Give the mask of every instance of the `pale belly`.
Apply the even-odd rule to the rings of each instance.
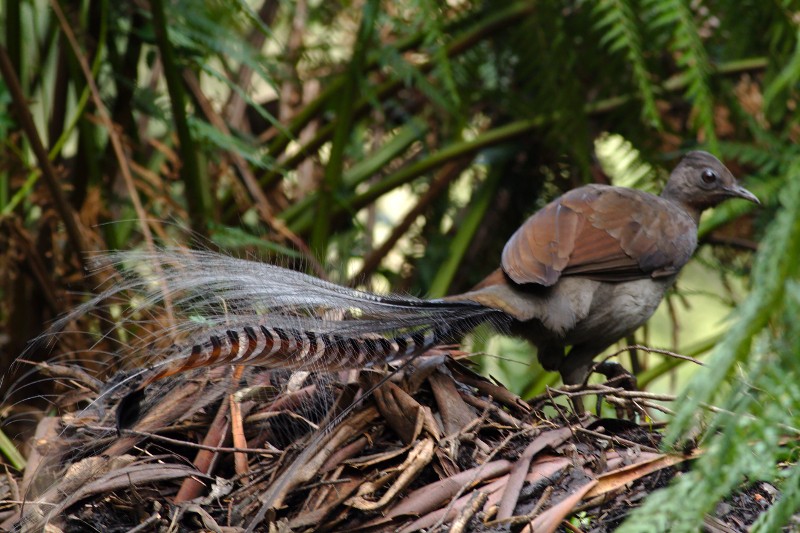
[[[450,298],[454,300],[468,300],[503,311],[517,320],[511,325],[511,333],[524,337],[540,347],[546,346],[561,347],[589,342],[595,345],[610,344],[639,328],[652,316],[667,290],[674,282],[675,276],[654,280],[650,278],[618,283],[612,283],[567,276],[562,278],[553,288],[530,291],[504,283],[491,285],[473,292]]]
[[[561,325],[552,324],[563,331],[563,343],[569,346],[592,340],[593,344],[602,341],[613,342],[631,333],[643,325],[653,315],[668,288],[674,283],[674,277],[658,280],[646,279],[620,283],[611,283],[572,278],[562,279],[558,293],[552,295],[551,303],[556,309],[562,305],[570,305],[574,312],[574,317]],[[560,302],[564,294],[582,295],[576,299],[572,297]]]

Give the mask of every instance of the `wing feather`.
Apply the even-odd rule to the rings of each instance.
[[[696,225],[689,215],[676,204],[662,198],[636,190],[600,185],[589,185],[569,192],[549,204],[529,218],[510,239],[503,251],[502,268],[513,281],[520,284],[531,283],[547,286],[555,284],[563,275],[577,275],[605,281],[624,281],[669,275],[677,271],[686,263],[696,247]]]

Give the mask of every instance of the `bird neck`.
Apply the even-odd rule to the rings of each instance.
[[[687,201],[668,187],[663,190],[661,197],[662,198],[669,201],[677,206],[688,215],[694,221],[696,225],[699,225],[701,215],[704,208],[693,204]]]

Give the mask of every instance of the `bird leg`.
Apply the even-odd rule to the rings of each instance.
[[[637,379],[635,375],[630,372],[619,363],[612,361],[605,361],[595,365],[593,371],[603,374],[613,385],[629,391],[637,391]],[[629,403],[628,408],[623,412],[621,407],[616,406],[617,418],[623,418],[634,419],[634,413]],[[598,395],[598,401],[597,412],[600,413],[600,403],[601,399]]]
[[[565,385],[584,385],[587,381],[589,376],[595,368],[594,359],[597,355],[606,349],[611,343],[600,342],[600,344],[588,342],[574,345],[567,356],[562,360],[558,370],[562,377],[562,380]],[[579,417],[585,412],[583,400],[582,396],[575,396],[570,398],[576,413]]]
[[[599,350],[587,344],[573,346],[568,356],[563,359],[559,368],[563,383],[566,385],[581,385],[585,384],[593,366],[593,360],[596,355],[606,347],[601,347]],[[583,399],[581,396],[575,396],[571,398],[575,414],[580,417],[585,413]]]

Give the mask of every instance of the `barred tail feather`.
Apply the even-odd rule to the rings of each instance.
[[[127,348],[133,352],[163,353],[165,346],[171,346],[171,356],[148,365],[148,369],[138,373],[143,379],[136,391],[141,391],[153,381],[191,369],[229,364],[259,365],[269,368],[331,371],[373,365],[418,355],[434,345],[457,341],[478,324],[488,322],[502,327],[504,314],[472,302],[425,300],[407,296],[381,295],[347,288],[285,268],[210,252],[167,248],[153,252],[135,251],[105,253],[94,259],[97,268],[116,267],[124,278],[59,321],[55,327],[62,327],[77,316],[93,311],[107,302],[123,303],[125,307],[115,327],[131,332],[135,341]]]
[[[372,336],[352,337],[329,332],[303,329],[261,326],[245,326],[238,330],[229,329],[220,335],[211,333],[205,342],[187,347],[183,353],[165,362],[143,381],[141,388],[161,378],[196,368],[223,365],[258,365],[266,368],[295,370],[308,369],[327,371],[366,367],[420,354],[437,345],[456,340],[480,322],[491,319],[494,312],[487,311],[482,321],[477,317],[472,317],[467,325],[457,323],[446,326],[436,326],[424,331],[399,335],[392,337]]]

